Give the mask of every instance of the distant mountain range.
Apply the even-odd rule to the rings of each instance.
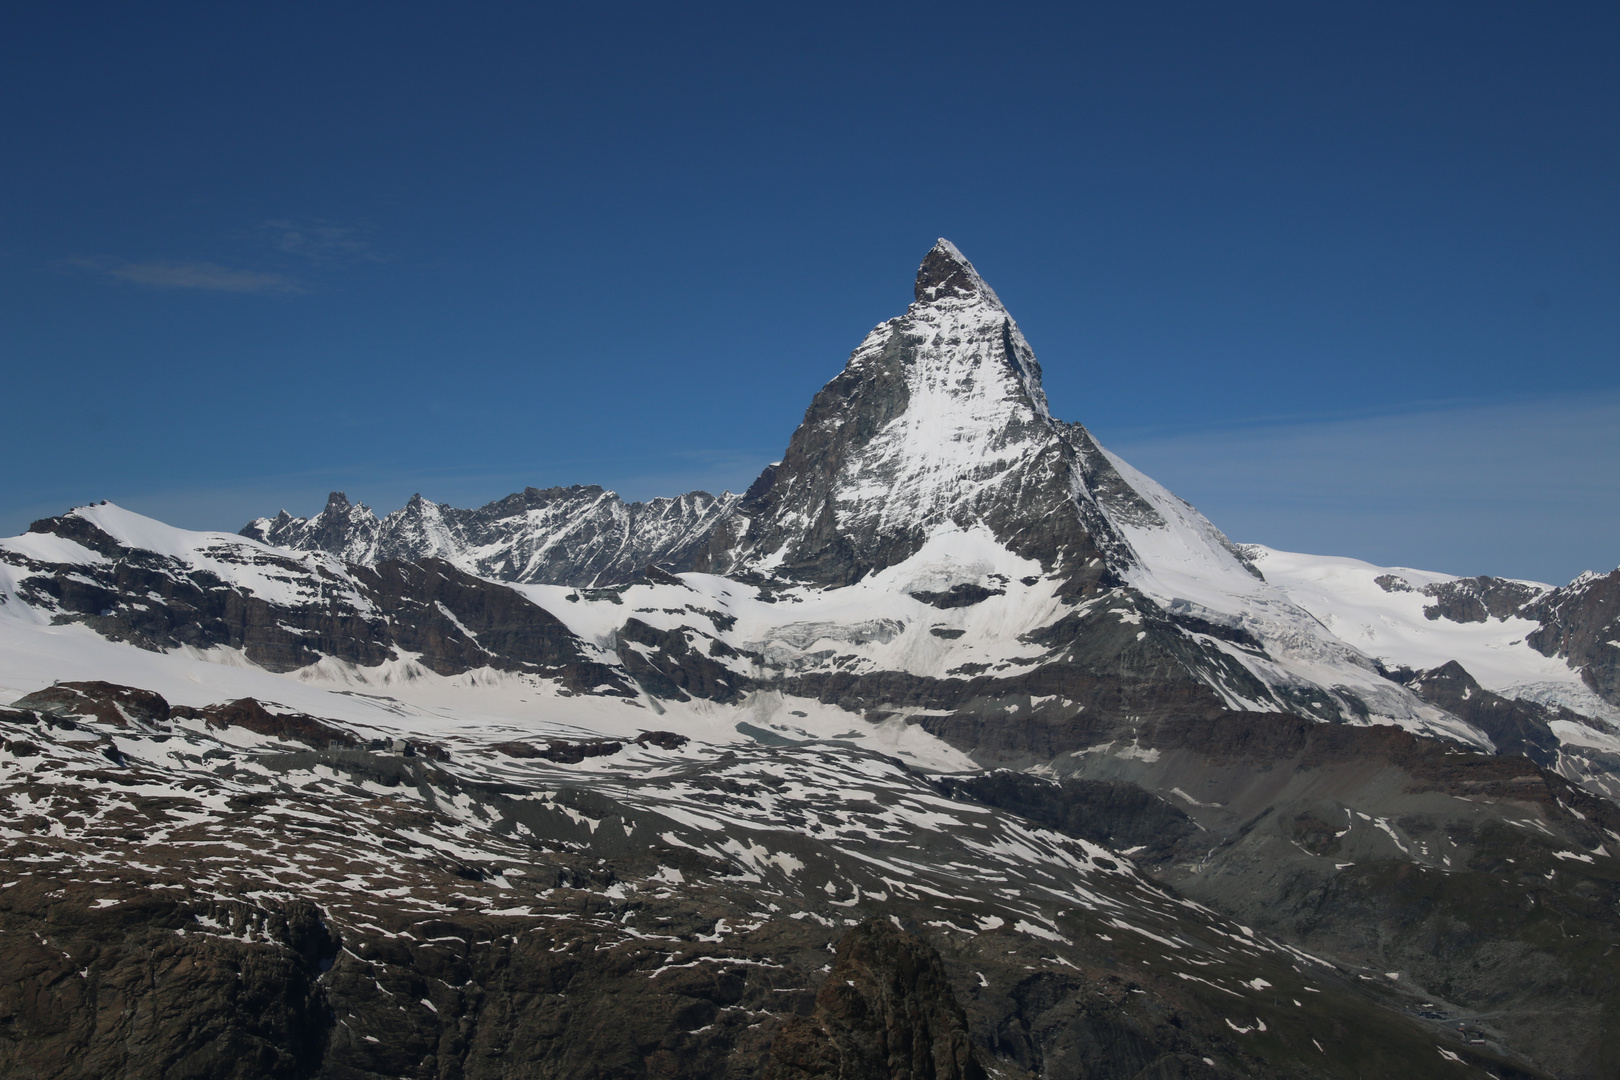
[[[0,543],[0,686],[10,690],[0,782],[14,809],[0,931],[19,942],[60,923],[57,952],[0,947],[16,986],[0,1067],[11,1075],[462,1076],[1610,1076],[1620,981],[1620,570],[1564,585],[1453,576],[1235,544],[1192,507],[1048,410],[1037,359],[1003,304],[963,255],[943,239],[924,258],[908,312],[871,330],[749,491],[626,503],[601,487],[530,489],[471,511],[415,499],[382,518],[336,492],[315,518],[261,517],[236,534],[183,532],[105,503],[75,509]]]

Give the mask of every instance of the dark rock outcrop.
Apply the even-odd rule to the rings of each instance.
[[[79,513],[34,522],[29,531],[67,538],[107,558],[96,564],[28,564],[29,575],[18,585],[20,595],[61,622],[80,622],[108,638],[156,651],[186,646],[204,649],[219,646],[241,649],[249,659],[273,671],[288,671],[330,656],[371,667],[391,657],[385,628],[363,609],[363,601],[326,570],[274,549],[234,547],[220,550],[220,561],[274,579],[296,583],[304,601],[297,604],[274,603],[251,591],[234,587],[215,570],[151,551],[124,545]]]
[[[1485,689],[1455,660],[1440,667],[1414,675],[1407,684],[1423,698],[1484,731],[1496,746],[1498,754],[1523,755],[1543,766],[1553,767],[1557,764],[1560,742],[1549,726],[1549,720],[1580,720],[1574,713],[1525,701],[1505,698]]]
[[[168,722],[171,710],[168,702],[160,695],[152,691],[99,681],[59,682],[48,688],[28,694],[12,703],[13,707],[50,715],[88,717],[119,727],[134,723],[156,725]]]
[[[960,583],[945,591],[921,591],[910,593],[912,597],[937,608],[947,609],[971,606],[994,596],[1005,595],[1005,590],[992,588],[972,583]]]
[[[1605,575],[1586,575],[1567,586],[1550,592],[1525,607],[1521,613],[1543,624],[1526,638],[1527,642],[1545,655],[1563,657],[1580,669],[1583,682],[1606,701],[1620,708],[1620,630],[1620,568]]]
[[[714,656],[737,656],[736,651],[710,635],[685,626],[670,630],[660,630],[633,616],[618,631],[619,645],[618,654],[626,672],[647,692],[656,696],[681,701],[697,697],[724,703],[737,701],[751,687],[751,680],[716,660]],[[693,638],[708,641],[708,653],[700,651],[691,643]]]
[[[789,1020],[776,1035],[763,1080],[984,1080],[986,1075],[969,1039],[964,1011],[956,999],[937,951],[883,919],[872,919],[850,931],[839,944],[834,966],[816,996],[813,1016]]]
[[[513,758],[538,758],[560,763],[576,764],[589,758],[606,756],[618,753],[624,748],[623,742],[612,740],[583,740],[575,741],[555,739],[547,741],[544,747],[520,741],[507,742],[494,745],[491,749]]]
[[[46,564],[20,559],[26,572],[18,593],[60,622],[79,622],[111,639],[158,651],[180,647],[239,649],[256,664],[276,672],[294,671],[327,657],[371,668],[410,652],[427,668],[448,676],[481,666],[548,675],[571,691],[633,695],[619,672],[587,656],[575,636],[554,616],[510,588],[475,577],[440,559],[344,567],[242,542],[216,544],[194,562],[123,544],[79,513],[35,521],[30,531],[61,536],[106,557],[103,562]]]
[[[117,1077],[158,1080],[300,1080],[318,1073],[335,1019],[317,980],[338,950],[317,908],[305,900],[214,901],[185,899],[171,892],[146,895],[113,886],[118,903],[101,909],[83,891],[38,877],[10,878],[12,886],[0,894],[0,922],[8,942],[0,951],[0,1073],[17,1078]],[[195,934],[200,919],[224,932]]]
[[[317,749],[339,746],[356,746],[361,741],[351,733],[307,714],[271,711],[255,699],[250,697],[201,708],[177,707],[173,715],[202,719],[210,727],[218,729],[235,726],[260,734],[303,743]]]
[[[1490,618],[1502,619],[1516,613],[1527,603],[1542,594],[1544,590],[1540,587],[1516,581],[1486,576],[1479,576],[1426,585],[1421,591],[1424,595],[1434,599],[1434,603],[1425,605],[1424,614],[1429,620],[1446,619],[1461,623],[1486,621]]]
[[[389,641],[406,651],[421,654],[423,664],[443,674],[456,674],[482,665],[505,670],[552,672],[569,690],[629,693],[620,676],[602,663],[585,659],[577,639],[556,617],[509,588],[477,578],[440,559],[426,559],[418,563],[388,561],[372,569],[354,566],[353,573],[386,618]]]
[[[1122,745],[1117,727],[1053,760],[1075,779],[1132,785],[1173,805],[1199,828],[1138,857],[1141,865],[1185,895],[1352,970],[1409,987],[1441,1015],[1484,1025],[1488,1041],[1511,1044],[1563,1077],[1603,1077],[1610,1048],[1606,1007],[1589,1006],[1620,973],[1608,943],[1619,941],[1620,872],[1597,866],[1620,828],[1620,810],[1525,757],[1476,754],[1391,727],[1322,724],[1283,715],[1231,714],[1199,719],[1171,717],[1134,724]],[[1053,785],[1050,806],[1027,806],[1043,789],[1016,781],[1004,801],[988,778],[968,778],[1019,813],[1055,821],[1064,808]],[[1535,1017],[1542,1002],[1570,1001],[1556,1038]],[[1436,690],[1461,684],[1449,672],[1435,678]]]

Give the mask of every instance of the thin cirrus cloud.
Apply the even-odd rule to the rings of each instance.
[[[76,257],[59,260],[53,264],[58,269],[100,272],[114,279],[150,288],[168,290],[192,290],[241,294],[282,295],[302,293],[308,291],[297,279],[278,273],[234,268],[207,261],[171,261],[131,262],[105,257],[89,258]]]
[[[279,252],[303,258],[316,263],[357,262],[381,262],[367,237],[368,229],[362,226],[325,221],[299,222],[288,220],[270,220],[262,223],[256,232]]]
[[[164,260],[134,261],[108,256],[76,256],[57,260],[50,265],[54,270],[98,273],[115,280],[154,289],[266,295],[290,295],[311,292],[311,287],[300,277],[281,271],[235,267],[208,260]],[[314,273],[345,264],[383,262],[373,249],[366,226],[325,221],[302,222],[286,219],[266,220],[250,230],[230,234],[232,239],[275,252],[270,261],[284,263],[294,260]]]

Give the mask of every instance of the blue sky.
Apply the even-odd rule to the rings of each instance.
[[[904,310],[916,261],[940,234],[958,243],[1008,302],[1042,360],[1052,405],[1195,503],[1236,539],[1437,569],[1557,580],[1620,563],[1620,106],[1620,9],[1610,4],[1155,4],[670,6],[11,4],[0,22],[0,360],[7,411],[0,433],[0,531],[103,497],[190,527],[234,528],[258,513],[316,511],[332,487],[387,511],[412,494],[473,505],[527,484],[604,483],[631,498],[742,485],[779,453],[809,400],[872,325]]]

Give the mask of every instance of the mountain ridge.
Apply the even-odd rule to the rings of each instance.
[[[781,461],[768,465],[744,495],[700,493],[630,505],[595,487],[525,491],[469,512],[440,507],[418,497],[379,524],[336,494],[316,520],[259,519],[241,531],[260,539],[374,562],[381,558],[444,558],[467,572],[506,581],[596,587],[633,583],[650,565],[667,572],[695,571],[839,589],[917,553],[932,528],[985,526],[1008,551],[1032,557],[1058,582],[1057,594],[1079,600],[1125,583],[1149,595],[1179,627],[1203,630],[1204,677],[1227,702],[1348,718],[1378,715],[1488,746],[1484,734],[1453,723],[1378,670],[1379,661],[1322,629],[1319,620],[1266,580],[1251,558],[1197,511],[1096,442],[1083,425],[1053,420],[1040,384],[1040,364],[1000,299],[958,248],[941,238],[919,265],[911,308],[874,328],[851,355],[843,371],[814,396]],[[1582,640],[1596,683],[1612,693],[1600,647]],[[1221,634],[1256,642],[1260,652],[1231,649]],[[983,581],[945,582],[982,590]]]
[[[889,1075],[860,1049],[874,1038],[938,1045],[959,1075],[1180,1077],[1408,1075],[1601,1077],[1619,1051],[1620,723],[1612,657],[1620,571],[1559,587],[1425,573],[1235,544],[1193,507],[1048,410],[1034,353],[995,293],[959,251],[942,240],[922,260],[908,311],[873,329],[812,401],[782,456],[747,491],[628,503],[600,487],[532,488],[470,511],[414,499],[382,519],[336,492],[316,519],[258,519],[240,534],[181,531],[106,503],[74,508],[0,544],[0,723],[0,793],[19,813],[0,838],[17,890],[0,890],[0,929],[19,943],[54,926],[66,959],[18,946],[16,985],[86,985],[56,1018],[22,1003],[0,1041],[0,1064],[65,1076],[76,1053],[133,1076],[197,1054],[186,1031],[223,1031],[251,1077],[501,1076],[501,1059],[559,1077],[605,1061],[612,1076]],[[129,1000],[185,1020],[136,1031],[97,1003]],[[90,1032],[117,1029],[148,1057],[119,1058]]]

